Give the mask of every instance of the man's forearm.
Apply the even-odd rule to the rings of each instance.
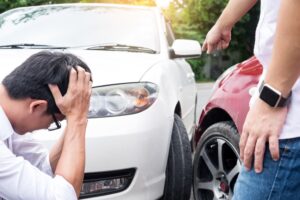
[[[237,21],[238,21],[256,4],[257,0],[230,0],[217,21],[216,24],[219,24],[225,27],[227,27],[232,28]]]
[[[272,58],[266,75],[265,82],[271,85],[280,91],[281,91],[284,96],[288,96],[291,89],[298,78],[300,74],[300,14],[299,10],[300,6],[300,0],[285,0],[281,2],[281,6],[280,8],[274,46],[272,54]]]
[[[53,172],[55,172],[57,165],[58,162],[60,158],[62,152],[64,141],[65,132],[64,132],[56,143],[55,143],[50,152],[49,157],[50,164]]]
[[[63,176],[65,179],[73,185],[78,196],[81,189],[81,186],[83,179],[85,164],[85,134],[87,123],[88,122],[69,121],[67,124],[61,155],[56,167],[55,174]]]

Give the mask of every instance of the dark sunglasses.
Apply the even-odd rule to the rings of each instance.
[[[56,119],[58,118],[56,118],[54,113],[51,113],[52,117],[54,122],[51,124],[50,125],[48,128],[48,131],[53,131],[61,128],[61,123]]]

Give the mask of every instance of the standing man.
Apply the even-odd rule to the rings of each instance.
[[[300,0],[261,0],[261,12],[256,34],[256,39],[254,53],[265,69],[258,88],[257,93],[251,100],[252,104],[246,118],[240,142],[240,154],[244,165],[235,186],[235,191],[233,199],[237,200],[298,199],[300,198],[300,121],[298,116],[300,112],[300,83],[299,79],[300,73],[300,11]],[[227,47],[229,43],[231,35],[230,33],[233,26],[256,2],[256,0],[230,0],[227,6],[215,25],[209,32],[204,43],[203,48],[209,53],[216,49],[223,49]]]
[[[87,115],[91,90],[91,77],[90,70],[86,64],[76,57],[70,54],[43,52],[33,55],[29,58],[6,77],[5,77],[0,86],[0,156],[0,197],[9,200],[17,199],[40,200],[53,200],[57,199],[66,200],[73,200],[78,199],[84,174],[85,160],[85,135],[87,123]],[[56,129],[61,127],[59,121],[65,119],[67,124],[63,134],[60,139],[49,153],[39,144],[32,139],[29,132],[40,129],[45,129],[49,127],[51,123],[55,123]]]

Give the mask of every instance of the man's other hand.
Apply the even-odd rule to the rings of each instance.
[[[245,121],[240,141],[240,157],[243,162],[246,169],[250,170],[254,159],[254,168],[257,173],[262,172],[263,168],[263,162],[265,150],[266,143],[269,142],[269,149],[273,160],[278,160],[280,155],[279,154],[279,135],[285,121],[287,114],[287,108],[273,108],[268,105],[260,99],[257,99],[254,105],[250,109]]]
[[[220,50],[225,49],[228,47],[231,40],[231,29],[233,28],[223,27],[217,23],[212,27],[208,33],[207,32],[206,38],[203,44],[202,50],[205,51],[209,54],[217,50]]]

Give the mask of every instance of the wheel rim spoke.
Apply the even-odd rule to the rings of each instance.
[[[227,179],[230,184],[232,180],[239,172],[241,167],[241,166],[239,161],[237,160],[236,164],[232,169],[227,175]]]
[[[213,200],[231,199],[233,195],[233,186],[237,176],[239,174],[241,167],[241,161],[240,163],[238,152],[233,144],[225,138],[221,137],[212,137],[206,141],[201,149],[200,154],[200,158],[199,163],[202,165],[206,165],[206,167],[198,167],[195,169],[205,169],[199,173],[199,171],[194,183],[195,191],[197,195],[203,195],[203,197],[207,197],[212,198],[211,194],[205,193],[200,194],[202,190],[211,191],[213,194]]]
[[[224,171],[223,162],[223,158],[222,151],[223,153],[222,149],[224,148],[222,148],[225,142],[225,141],[219,139],[217,140],[218,148],[218,159],[219,169],[220,171]]]
[[[214,186],[214,185],[213,181],[204,182],[200,182],[198,179],[197,183],[198,181],[197,188],[197,189],[201,189],[208,190],[212,191]]]
[[[216,175],[218,171],[214,165],[213,164],[211,160],[207,154],[205,150],[204,150],[202,154],[202,157],[204,161],[207,166],[213,177],[215,177],[215,175]]]

